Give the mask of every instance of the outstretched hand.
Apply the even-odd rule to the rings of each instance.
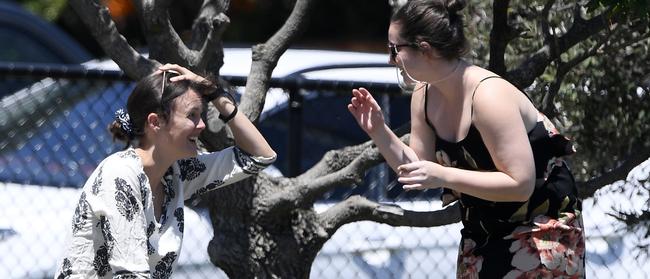
[[[348,109],[355,118],[359,125],[365,132],[369,134],[375,131],[379,127],[385,123],[382,111],[379,105],[370,93],[369,91],[364,88],[352,89],[353,98],[352,96]]]

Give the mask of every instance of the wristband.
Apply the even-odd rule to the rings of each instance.
[[[235,104],[234,109],[228,116],[225,116],[221,114],[219,114],[218,118],[222,120],[225,123],[229,122],[230,120],[234,118],[238,111],[238,109],[236,105]]]

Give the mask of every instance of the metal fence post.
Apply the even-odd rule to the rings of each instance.
[[[303,98],[298,87],[293,87],[289,89],[289,113],[288,144],[287,148],[288,158],[288,177],[294,177],[300,174],[301,169],[302,141],[302,136],[303,130],[302,126],[303,118]]]

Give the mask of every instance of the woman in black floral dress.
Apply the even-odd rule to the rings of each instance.
[[[381,109],[370,93],[364,88],[354,89],[349,109],[361,127],[372,139],[388,163],[399,175],[398,179],[407,190],[443,187],[443,207],[457,199],[460,205],[463,228],[457,264],[457,278],[584,278],[584,236],[581,213],[581,203],[578,198],[573,177],[562,157],[574,153],[572,144],[556,130],[549,120],[535,108],[527,96],[505,80],[487,70],[471,64],[460,58],[467,51],[462,19],[458,12],[465,6],[464,1],[446,0],[410,0],[393,15],[388,32],[390,62],[398,67],[404,79],[415,84],[411,104],[411,132],[409,145],[405,145],[385,124]]]
[[[252,123],[243,114],[238,113],[234,100],[224,91],[214,86],[201,77],[180,66],[168,64],[152,75],[140,81],[127,101],[128,112],[119,110],[110,128],[115,138],[123,140],[128,144],[126,149],[111,155],[101,162],[84,186],[74,215],[66,252],[54,278],[169,278],[180,253],[184,229],[184,201],[195,196],[238,181],[258,172],[273,162],[276,154]],[[238,145],[213,153],[197,154],[197,138],[205,126],[202,116],[206,101],[210,101],[219,111],[221,119],[228,124]]]

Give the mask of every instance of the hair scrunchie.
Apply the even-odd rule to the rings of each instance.
[[[115,113],[115,120],[119,123],[121,128],[129,138],[133,138],[134,136],[133,127],[130,118],[129,114],[123,109],[118,109]]]

